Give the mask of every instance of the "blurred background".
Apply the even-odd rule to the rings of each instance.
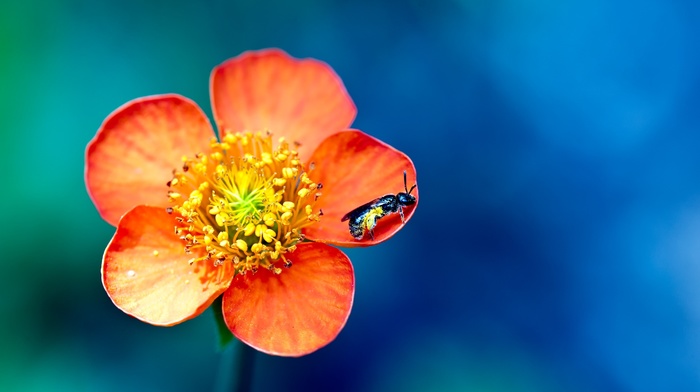
[[[698,2],[581,0],[323,1],[32,1],[4,0],[0,8],[0,163],[2,175],[0,242],[0,391],[168,391],[223,390],[235,368],[233,351],[218,353],[212,313],[171,328],[152,327],[129,317],[112,305],[100,283],[101,256],[115,229],[101,220],[87,195],[83,181],[84,149],[105,117],[124,102],[145,95],[174,92],[194,99],[209,115],[209,73],[215,65],[248,49],[280,47],[297,57],[314,57],[328,62],[343,80],[359,111],[354,126],[406,152],[416,163],[421,200],[414,218],[394,239],[374,248],[347,250],[356,268],[357,289],[352,317],[335,342],[308,357],[289,359],[256,354],[253,390],[418,391],[700,391],[700,35]]]

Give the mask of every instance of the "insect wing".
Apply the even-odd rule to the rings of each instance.
[[[378,202],[381,198],[382,197],[380,197],[373,200],[362,205],[357,207],[343,216],[340,221],[343,222],[359,214],[363,211],[365,210],[372,205]]]

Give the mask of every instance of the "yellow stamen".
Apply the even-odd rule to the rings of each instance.
[[[276,273],[283,271],[274,264],[281,260],[286,267],[292,264],[284,255],[294,251],[297,243],[303,241],[302,229],[318,220],[318,215],[313,214],[313,205],[317,197],[317,184],[309,178],[297,153],[282,138],[275,149],[270,134],[245,132],[225,135],[221,143],[214,139],[210,143],[211,151],[199,153],[193,157],[183,157],[182,170],[176,170],[173,177],[168,183],[171,189],[167,194],[172,204],[168,211],[175,214],[176,225],[175,232],[183,240],[185,253],[204,255],[190,259],[189,263],[210,262],[217,266],[230,261],[238,275],[264,268]],[[316,197],[307,197],[313,192]]]
[[[236,243],[237,248],[244,252],[245,252],[248,250],[248,246],[246,242],[242,240],[237,240]]]

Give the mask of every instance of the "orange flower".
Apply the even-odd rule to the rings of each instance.
[[[115,305],[128,314],[153,325],[171,326],[199,315],[222,293],[224,322],[236,337],[260,351],[275,355],[298,356],[312,352],[332,341],[342,329],[350,313],[354,294],[354,271],[346,254],[331,245],[369,246],[391,238],[413,214],[416,204],[405,207],[403,223],[398,213],[381,218],[374,230],[374,238],[353,239],[341,217],[356,207],[385,194],[403,191],[403,172],[407,171],[409,186],[415,182],[415,167],[406,155],[358,130],[347,130],[357,112],[340,79],[327,64],[311,59],[296,60],[280,50],[249,51],[216,67],[211,74],[211,96],[214,117],[219,130],[218,140],[204,112],[192,101],[176,94],[138,98],[120,107],[106,119],[86,149],[86,185],[89,193],[103,219],[118,228],[105,252],[102,265],[102,283]]]

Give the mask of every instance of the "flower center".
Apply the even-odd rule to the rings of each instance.
[[[228,262],[233,263],[236,274],[244,274],[248,271],[256,272],[260,268],[266,268],[278,274],[283,270],[275,265],[279,260],[288,268],[291,264],[284,254],[295,251],[297,243],[303,241],[302,228],[319,221],[323,211],[314,212],[314,204],[320,193],[321,185],[310,180],[297,154],[282,137],[274,150],[271,135],[247,132],[226,135],[221,142],[212,139],[210,153],[200,153],[191,158],[184,156],[182,170],[175,170],[173,178],[167,183],[172,189],[167,193],[173,206],[166,209],[170,213],[176,213],[175,233],[184,241],[185,253],[194,255],[189,263],[213,261],[216,266]]]

